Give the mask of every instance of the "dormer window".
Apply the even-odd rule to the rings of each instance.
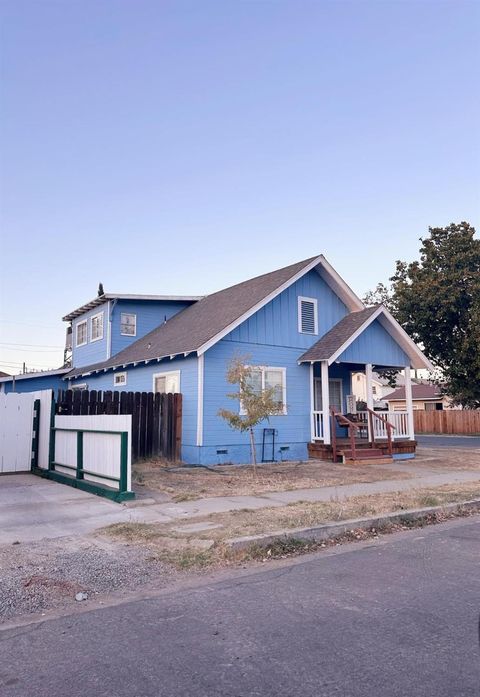
[[[91,336],[90,340],[91,342],[103,339],[103,319],[104,313],[102,312],[91,317]]]
[[[126,313],[121,313],[120,324],[121,322],[121,335],[130,336],[136,336],[136,314]]]
[[[298,332],[305,334],[318,335],[318,318],[317,299],[313,298],[298,296]]]
[[[82,346],[87,343],[87,321],[81,321],[76,326],[76,339],[75,343],[76,347]]]

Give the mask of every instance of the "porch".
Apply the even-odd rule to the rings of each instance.
[[[346,363],[338,362],[328,366],[328,361],[315,361],[310,364],[311,413],[311,441],[308,448],[309,457],[333,461],[354,462],[389,462],[393,459],[405,459],[414,457],[416,446],[414,427],[410,366],[381,366],[369,364]],[[401,411],[374,410],[373,371],[387,369],[405,372],[406,409]],[[366,395],[366,409],[357,409],[357,398],[354,393],[353,376],[360,372],[365,373]]]

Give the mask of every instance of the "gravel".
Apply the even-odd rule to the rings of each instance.
[[[153,558],[148,550],[140,547],[89,538],[70,537],[33,543],[18,543],[0,546],[0,622],[29,613],[42,613],[55,608],[63,608],[75,604],[77,594],[85,594],[82,605],[115,591],[132,591],[146,584],[160,588],[169,584],[179,573],[169,566]]]

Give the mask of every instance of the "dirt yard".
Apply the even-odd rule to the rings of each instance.
[[[353,466],[317,461],[277,463],[259,465],[255,474],[251,466],[184,467],[158,460],[151,460],[133,465],[133,475],[136,491],[158,491],[168,495],[176,502],[219,496],[246,495],[253,495],[282,490],[292,490],[394,479],[407,479],[413,475],[402,470],[402,463],[398,462],[398,467],[387,469],[377,465]]]
[[[417,450],[416,458],[410,462],[413,466],[418,467],[419,471],[426,469],[443,470],[480,470],[480,451],[472,448],[468,449],[461,449],[446,447],[440,448],[422,447]]]

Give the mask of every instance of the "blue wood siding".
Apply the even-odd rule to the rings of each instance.
[[[56,392],[59,388],[64,388],[65,384],[62,380],[62,375],[58,376],[45,376],[39,377],[32,374],[32,377],[18,380],[15,381],[15,389],[13,389],[13,381],[8,381],[1,384],[1,391],[8,393],[14,392],[19,393],[32,392],[41,390],[52,389]]]
[[[182,443],[187,446],[196,445],[197,413],[197,359],[194,355],[189,357],[145,364],[118,371],[127,373],[127,385],[120,387],[114,387],[114,372],[110,370],[98,374],[85,377],[80,377],[70,382],[70,386],[77,384],[86,384],[89,389],[103,390],[151,392],[153,388],[153,375],[157,373],[180,370],[180,387],[183,397]],[[65,382],[64,388],[68,386]]]
[[[115,303],[112,303],[113,308],[111,312],[111,354],[112,356],[119,352],[138,339],[144,336],[167,320],[190,305],[191,303],[187,302],[139,301],[131,301],[119,300]],[[121,313],[130,313],[136,315],[136,336],[126,336],[121,334]]]
[[[343,353],[337,360],[341,362],[364,363],[371,363],[375,365],[398,367],[404,367],[411,364],[407,355],[390,335],[382,326],[378,320],[375,320]]]
[[[72,323],[72,363],[73,367],[79,367],[96,363],[103,361],[107,359],[107,339],[108,331],[107,327],[108,321],[108,303],[106,302],[75,319]],[[103,337],[102,339],[91,342],[91,317],[96,315],[103,312]],[[76,344],[76,326],[87,319],[87,344],[77,347]]]
[[[299,349],[306,349],[312,345],[348,313],[346,306],[315,271],[311,271],[304,276],[225,337],[224,341],[255,344],[265,344],[276,346],[295,347]],[[301,334],[298,330],[298,296],[316,298],[318,302],[318,335]]]
[[[292,348],[250,344],[222,340],[205,353],[204,384],[204,398],[203,447],[200,455],[201,461],[249,462],[248,436],[230,428],[225,420],[218,416],[218,410],[223,407],[232,410],[239,410],[239,402],[228,398],[227,394],[235,390],[233,386],[228,384],[225,377],[230,360],[237,354],[249,354],[253,364],[286,368],[286,387],[287,415],[276,416],[255,429],[259,456],[263,427],[275,428],[277,432],[275,457],[278,461],[282,456],[286,459],[304,459],[307,455],[307,443],[310,439],[310,402],[309,367],[305,365],[298,365],[298,349]],[[216,449],[228,449],[226,454],[217,455]],[[280,451],[280,447],[288,447],[289,451]]]

